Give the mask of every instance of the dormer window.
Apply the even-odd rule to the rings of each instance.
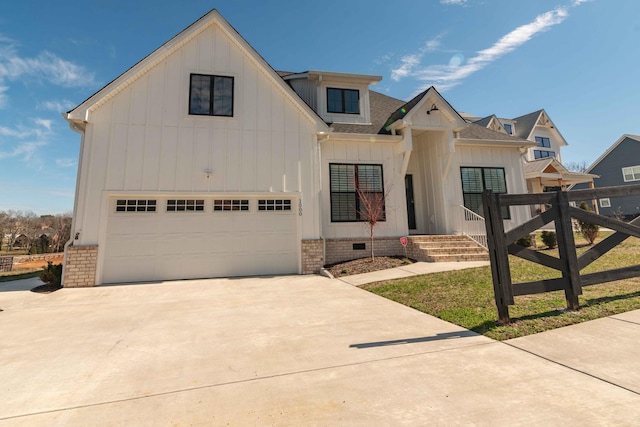
[[[512,129],[512,125],[510,124],[504,124],[503,126],[506,132],[506,133],[511,135],[513,134]]]
[[[356,114],[360,114],[359,101],[359,90],[350,89],[327,88],[327,112],[330,113]]]
[[[536,135],[535,140],[538,144],[539,147],[550,148],[550,138],[546,137],[540,137],[537,136]]]

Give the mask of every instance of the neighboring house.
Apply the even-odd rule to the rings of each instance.
[[[586,170],[587,173],[599,175],[594,180],[595,188],[640,184],[640,136],[625,134],[618,139],[615,143]],[[626,220],[630,220],[640,215],[640,197],[636,196],[626,197],[604,198],[598,200],[595,208],[600,214],[612,217],[618,217]],[[580,183],[571,189],[583,189],[588,187]],[[593,207],[593,202],[585,201],[589,204]]]
[[[511,119],[498,117],[494,115],[479,119],[467,114],[465,118],[469,121],[496,131],[501,132],[534,142],[536,144],[522,153],[525,176],[527,183],[527,193],[538,193],[549,191],[565,190],[576,184],[584,184],[586,188],[593,188],[593,180],[599,176],[591,173],[580,173],[567,170],[561,162],[561,148],[568,145],[566,141],[544,109]],[[544,207],[532,206],[532,214],[539,213]]]
[[[407,103],[368,89],[382,77],[310,70],[302,73],[276,72],[214,9],[65,115],[72,129],[82,135],[71,244],[66,244],[64,286],[88,286],[105,283],[211,277],[317,272],[324,264],[368,255],[369,231],[363,220],[360,191],[385,195],[385,218],[375,228],[377,254],[403,254],[400,236],[430,234],[447,235],[464,233],[466,212],[481,212],[481,191],[523,193],[527,191],[521,154],[536,144],[528,140],[467,122],[432,86]],[[527,207],[512,207],[504,212],[506,230],[530,218]]]

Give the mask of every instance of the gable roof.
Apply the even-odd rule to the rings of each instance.
[[[496,118],[495,114],[472,122],[480,126],[487,127],[489,127],[488,126],[492,120],[492,119]]]
[[[419,105],[423,99],[428,94],[435,96],[447,109],[452,115],[455,121],[458,121],[461,127],[468,122],[461,116],[437,90],[434,86],[430,86],[430,87],[416,96],[415,97],[392,113],[385,125],[385,129],[387,129],[397,121],[403,119],[407,116],[412,114],[415,107]]]
[[[519,138],[528,139],[537,123],[540,116],[544,110],[543,109],[512,119],[516,122],[515,131],[515,136],[518,136]]]
[[[591,172],[593,169],[613,151],[625,140],[628,138],[640,142],[640,136],[631,134],[624,134],[611,146],[595,161],[586,169],[585,173]]]
[[[216,9],[213,9],[206,14],[120,75],[63,116],[67,121],[75,123],[82,123],[88,120],[90,112],[106,102],[147,72],[167,58],[212,25],[217,25],[257,66],[261,67],[270,80],[305,114],[310,121],[315,122],[320,129],[326,130],[327,126],[324,122],[300,97],[246,40],[222,17]]]
[[[550,156],[549,158],[539,159],[527,162],[524,163],[524,171],[526,179],[538,176],[542,176],[542,174],[552,174],[555,172],[550,172],[549,168],[554,169],[556,174],[560,175],[564,181],[573,181],[573,186],[577,183],[590,182],[595,178],[599,178],[599,175],[595,175],[587,173],[574,172],[567,169],[556,159]]]

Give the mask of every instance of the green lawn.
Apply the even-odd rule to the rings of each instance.
[[[497,311],[495,305],[490,267],[477,268],[433,274],[375,283],[361,286],[369,291],[495,339],[502,340],[518,337],[632,310],[640,309],[640,277],[621,281],[595,285],[583,288],[583,294],[579,298],[581,309],[576,312],[567,312],[564,291],[515,297],[515,305],[509,308],[512,324],[504,326],[497,325]],[[581,273],[594,272],[640,264],[640,239],[630,238],[585,269]],[[511,272],[514,283],[524,282],[561,276],[560,272],[514,257],[510,257]],[[576,236],[576,245],[587,244],[580,236]],[[548,255],[557,256],[557,250],[543,250]],[[588,247],[578,248],[579,253],[584,252]]]

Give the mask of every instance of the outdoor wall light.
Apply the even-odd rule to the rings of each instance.
[[[206,178],[209,179],[213,172],[213,170],[209,168],[208,168],[203,171],[203,174],[204,172]]]
[[[432,111],[439,111],[438,107],[434,104],[432,104],[431,109],[426,112],[427,114],[431,114]]]

